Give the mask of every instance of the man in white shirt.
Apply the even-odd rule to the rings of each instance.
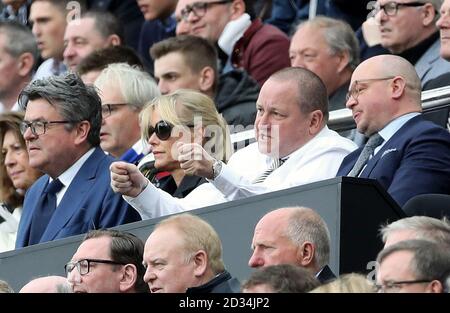
[[[239,151],[230,158],[230,162],[226,165],[214,159],[197,144],[178,144],[178,149],[180,165],[188,175],[199,175],[209,179],[210,183],[199,186],[183,199],[175,199],[150,184],[139,172],[135,166],[116,161],[111,167],[111,184],[114,191],[122,193],[127,201],[135,207],[144,219],[183,211],[300,185],[334,177],[343,158],[357,147],[349,140],[328,129],[326,122],[328,118],[328,99],[326,89],[320,78],[309,70],[298,68],[287,68],[272,75],[262,87],[257,103],[257,114],[255,125],[257,143],[251,145]],[[268,171],[275,161],[282,166]]]

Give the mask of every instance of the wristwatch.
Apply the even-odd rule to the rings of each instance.
[[[212,180],[215,180],[220,173],[222,169],[222,162],[218,160],[214,160],[212,167],[213,172],[213,176]]]

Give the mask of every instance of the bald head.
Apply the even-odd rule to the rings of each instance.
[[[18,293],[58,293],[63,292],[69,288],[66,277],[58,276],[45,276],[47,277],[42,277],[32,280],[24,286],[22,288]]]

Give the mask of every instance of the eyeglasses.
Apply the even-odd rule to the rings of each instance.
[[[375,284],[375,288],[377,292],[381,293],[382,291],[383,293],[390,292],[397,292],[401,287],[401,285],[409,284],[413,284],[428,283],[432,281],[430,280],[410,280],[408,281],[388,281],[383,284],[379,285]]]
[[[196,2],[190,5],[185,5],[187,6],[183,9],[182,9],[180,13],[181,17],[184,21],[188,21],[188,18],[191,12],[193,12],[195,16],[199,18],[203,17],[206,13],[208,6],[213,5],[220,5],[230,3],[234,1],[235,0],[219,0],[221,1],[203,2]]]
[[[109,117],[112,113],[116,111],[118,107],[129,105],[126,103],[118,103],[114,104],[104,104],[101,106],[101,110],[102,118],[104,118]]]
[[[68,262],[64,267],[66,275],[67,275],[72,272],[74,268],[78,268],[77,269],[80,275],[85,275],[89,273],[90,269],[91,263],[100,263],[104,264],[121,265],[126,265],[126,263],[118,262],[110,260],[94,259],[83,259],[78,261],[72,262]]]
[[[391,1],[383,5],[380,5],[376,4],[374,10],[375,10],[375,14],[378,14],[379,11],[383,10],[385,14],[389,16],[393,16],[397,15],[398,8],[401,7],[416,7],[423,6],[427,3],[418,2],[400,3],[399,3]]]
[[[151,126],[149,126],[146,134],[146,138],[143,140],[148,141],[153,134],[154,132],[158,138],[163,141],[167,140],[170,138],[173,127],[173,125],[163,120],[161,120],[155,124],[155,127]]]
[[[391,77],[379,78],[365,79],[359,80],[355,80],[352,86],[346,95],[346,102],[348,102],[351,96],[355,101],[359,98],[358,97],[360,92],[366,88],[361,88],[360,84],[368,83],[372,82],[381,81],[387,80],[395,78],[395,76],[389,76]]]
[[[75,123],[71,121],[36,121],[30,122],[26,121],[22,121],[20,124],[20,130],[22,134],[23,135],[26,131],[29,127],[30,128],[33,135],[37,136],[45,134],[48,129],[49,125],[54,124],[64,124]]]

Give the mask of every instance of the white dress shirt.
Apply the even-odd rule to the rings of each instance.
[[[253,185],[251,181],[265,171],[271,161],[270,157],[259,152],[256,142],[236,152],[230,159],[229,163],[223,166],[220,175],[212,182],[203,184],[193,190],[187,197],[180,199],[174,198],[169,194],[157,188],[150,184],[135,198],[124,196],[124,199],[138,211],[143,219],[147,219],[176,213],[233,200],[244,198],[250,196],[283,189],[335,177],[343,158],[358,147],[350,140],[340,136],[335,132],[325,127],[319,134],[302,147],[292,153],[283,165],[272,172],[263,183]]]

